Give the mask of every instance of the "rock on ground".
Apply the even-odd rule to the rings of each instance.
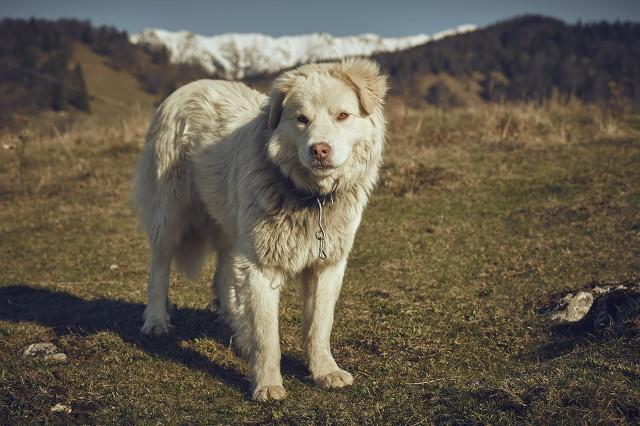
[[[593,288],[567,294],[559,300],[546,306],[540,310],[541,314],[557,322],[577,322],[583,320],[588,321],[590,328],[599,329],[617,325],[640,316],[640,285],[636,282],[626,282],[622,284],[611,286],[594,286]]]
[[[57,404],[52,407],[51,407],[50,411],[53,412],[65,413],[70,414],[72,411],[73,410],[69,407],[65,405],[58,403]]]
[[[67,356],[58,349],[55,345],[51,343],[44,343],[35,343],[28,346],[22,351],[22,356],[26,358],[27,357],[35,357],[40,358],[45,360],[60,361],[67,361]]]
[[[554,312],[550,313],[549,317],[553,320],[565,322],[576,322],[582,319],[589,311],[594,302],[594,298],[592,294],[584,291],[581,291],[574,295],[570,293],[561,300],[559,305]]]

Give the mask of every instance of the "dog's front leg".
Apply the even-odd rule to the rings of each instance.
[[[304,311],[303,328],[304,350],[309,363],[309,368],[315,383],[324,388],[339,388],[351,385],[354,381],[351,374],[339,368],[332,355],[330,347],[330,337],[334,316],[334,308],[339,296],[346,263],[346,258],[334,265],[321,265],[315,270],[310,271],[305,278],[303,285],[303,307]]]
[[[253,390],[253,400],[258,401],[263,401],[283,399],[286,395],[280,370],[280,362],[281,356],[278,323],[278,309],[280,288],[283,283],[283,279],[279,274],[263,271],[254,265],[242,268],[243,279],[239,280],[236,292],[237,303],[232,314],[232,323],[240,348],[249,358],[251,379]]]

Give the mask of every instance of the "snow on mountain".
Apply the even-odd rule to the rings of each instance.
[[[172,32],[160,29],[148,29],[131,36],[131,41],[138,44],[147,44],[153,46],[166,46],[172,63],[197,63],[213,74],[230,79],[238,79],[263,74],[272,73],[304,63],[323,60],[336,59],[352,56],[368,56],[376,53],[403,50],[448,36],[476,30],[474,25],[463,25],[453,29],[444,31],[431,36],[424,34],[391,38],[384,38],[374,34],[364,34],[355,36],[335,37],[325,33],[315,33],[304,35],[274,37],[253,33],[231,33],[213,36],[204,36],[185,31]]]

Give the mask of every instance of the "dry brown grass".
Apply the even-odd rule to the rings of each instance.
[[[637,130],[624,122],[624,115],[616,114],[596,106],[588,106],[578,102],[562,103],[551,101],[541,105],[531,103],[515,104],[490,104],[450,109],[443,109],[434,107],[417,110],[406,106],[400,99],[393,99],[387,107],[390,124],[390,142],[389,147],[392,154],[396,154],[394,147],[404,151],[446,145],[456,145],[472,143],[488,145],[506,143],[530,146],[556,144],[563,144],[604,137],[623,138],[631,134],[637,134]]]
[[[1,170],[5,179],[0,185],[0,191],[7,193],[23,192],[34,197],[47,196],[43,191],[53,191],[64,182],[85,177],[92,172],[102,153],[111,151],[115,153],[119,151],[131,155],[135,154],[143,141],[151,114],[151,109],[133,108],[123,112],[106,117],[93,115],[80,115],[71,120],[67,119],[59,120],[33,120],[21,130],[0,134],[1,158],[4,164]],[[115,176],[114,170],[107,173]]]

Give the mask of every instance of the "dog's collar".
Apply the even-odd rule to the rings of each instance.
[[[296,201],[296,205],[301,208],[317,206],[318,199],[324,205],[329,200],[333,205],[338,185],[337,179],[329,192],[323,194],[299,188],[290,177],[285,174],[280,168],[269,159],[268,160],[273,168],[274,173],[278,176],[280,182],[284,190],[293,196]]]
[[[316,205],[319,201],[324,206],[328,200],[332,205],[334,202],[334,198],[336,191],[338,181],[336,181],[333,186],[330,192],[325,194],[314,193],[309,191],[302,191],[294,186],[296,192],[299,196],[298,200],[304,204]]]

